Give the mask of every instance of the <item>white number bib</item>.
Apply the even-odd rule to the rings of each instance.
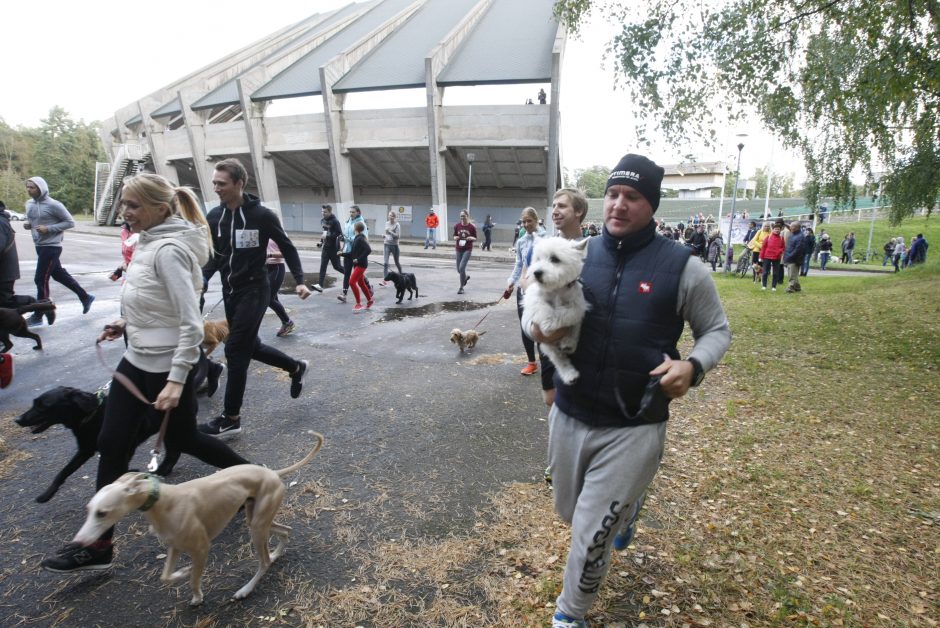
[[[241,249],[248,248],[260,247],[259,231],[255,229],[250,230],[242,229],[235,231],[235,248]]]

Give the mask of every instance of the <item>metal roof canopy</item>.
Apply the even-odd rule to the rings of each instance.
[[[178,115],[182,113],[181,103],[179,97],[176,97],[151,113],[151,117],[155,119],[161,117]]]
[[[428,0],[422,7],[351,69],[347,74],[333,85],[334,93],[359,92],[377,90],[425,87],[425,58],[437,43],[477,4],[479,0]]]
[[[350,14],[363,8],[363,4],[352,3],[341,8],[326,16],[320,14],[316,14],[306,19],[302,23],[319,18],[316,22],[293,39],[281,46],[244,72],[240,73],[239,77],[244,75],[253,70],[284,54],[284,52],[299,46],[314,39]],[[193,103],[190,108],[195,111],[223,106],[236,105],[240,103],[236,77],[224,83]]]
[[[274,99],[318,95],[322,93],[322,87],[320,83],[319,68],[354,44],[370,34],[380,26],[413,4],[416,0],[383,0],[317,48],[306,55],[250,95],[251,101],[276,100]]]
[[[551,82],[553,46],[559,25],[552,12],[554,0],[494,0],[490,7],[438,77],[438,86]]]

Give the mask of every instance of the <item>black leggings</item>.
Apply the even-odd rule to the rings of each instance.
[[[267,264],[268,277],[270,289],[270,297],[269,306],[275,313],[284,325],[291,321],[284,307],[280,302],[278,298],[278,293],[283,283],[285,275],[285,267],[282,262],[277,264]]]
[[[266,282],[261,286],[226,295],[224,301],[226,316],[230,330],[225,346],[228,371],[224,403],[225,416],[234,417],[239,415],[246,385],[248,369],[252,359],[292,373],[298,368],[298,361],[278,350],[262,343],[258,337],[258,332],[265,312],[270,302],[269,287]]]
[[[96,486],[98,490],[116,480],[127,471],[136,448],[141,430],[158,428],[165,414],[139,400],[119,382],[112,381],[105,408],[103,422],[97,443],[100,456],[97,473]],[[200,433],[195,426],[198,407],[193,382],[195,372],[195,367],[189,371],[178,406],[171,411],[165,437],[166,445],[193,456],[210,465],[220,468],[249,463],[219,439]],[[146,398],[155,400],[166,384],[168,373],[150,373],[133,366],[125,357],[116,370],[129,378]],[[109,540],[115,531],[111,528],[100,537]]]
[[[331,264],[336,271],[346,276],[343,265],[340,260],[338,251],[332,247],[323,247],[321,254],[321,261],[318,286],[325,287],[325,280],[327,267]]]
[[[344,252],[343,257],[344,278],[343,281],[343,292],[344,294],[348,292],[350,282],[350,278],[353,268],[352,257],[351,253],[346,255]]]
[[[523,301],[523,293],[521,288],[516,290],[517,298],[517,310],[520,321],[520,330],[524,348],[529,362],[535,362],[535,342],[527,336],[524,331],[521,331],[521,322],[524,310]]]

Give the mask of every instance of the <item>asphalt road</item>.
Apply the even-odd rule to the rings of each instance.
[[[139,625],[190,624],[210,612],[225,623],[241,625],[282,603],[287,583],[302,580],[323,588],[347,584],[356,576],[355,546],[366,546],[375,539],[445,536],[472,527],[477,510],[510,481],[539,481],[544,465],[547,426],[537,377],[520,377],[523,356],[514,301],[496,304],[511,268],[504,255],[479,255],[470,262],[467,294],[457,296],[457,277],[449,246],[442,245],[436,257],[403,256],[403,267],[417,275],[421,298],[395,306],[393,287],[377,288],[377,305],[373,312],[358,314],[336,300],[336,287],[302,302],[293,294],[281,295],[297,325],[296,333],[280,340],[273,335],[279,324],[270,310],[262,326],[261,339],[311,364],[302,397],[291,400],[287,375],[255,362],[252,366],[242,415],[243,433],[228,442],[249,459],[278,469],[302,457],[310,447],[309,428],[323,433],[328,441],[317,458],[293,477],[281,520],[293,527],[290,547],[247,601],[232,604],[229,598],[256,568],[251,554],[235,555],[248,541],[240,515],[215,542],[205,583],[206,602],[198,612],[187,608],[188,586],[163,587],[158,579],[163,549],[137,513],[118,525],[116,565],[110,573],[64,576],[42,572],[38,562],[70,539],[84,518],[84,505],[94,492],[95,458],[80,469],[48,504],[33,501],[76,449],[71,434],[57,426],[36,437],[12,423],[40,392],[61,384],[93,391],[110,377],[95,355],[94,342],[100,327],[118,316],[120,285],[107,278],[120,261],[119,240],[112,235],[68,232],[62,263],[97,300],[86,316],[74,294],[53,281],[52,292],[59,309],[56,324],[38,328],[46,349],[33,352],[30,340],[15,339],[16,376],[12,385],[0,393],[0,528],[0,616],[2,625]],[[28,233],[17,231],[22,277],[16,291],[33,295],[34,250]],[[471,328],[485,315],[478,328],[487,332],[474,353],[462,356],[448,338],[452,327]],[[211,468],[184,454],[169,481],[176,483],[213,472]],[[201,398],[201,421],[221,411],[221,392],[211,399]],[[320,263],[316,248],[301,253],[310,282]],[[106,362],[116,366],[123,350],[119,342],[105,347]],[[145,468],[149,443],[139,449],[131,467]],[[378,284],[381,255],[373,255],[368,275]],[[214,280],[207,295],[207,309],[219,300],[219,284]]]
[[[471,528],[490,497],[512,481],[539,482],[544,466],[547,426],[537,378],[518,374],[524,361],[514,301],[497,303],[512,265],[505,248],[491,253],[474,252],[466,294],[459,295],[451,245],[443,244],[434,252],[412,245],[403,246],[402,266],[417,275],[421,297],[396,306],[392,287],[377,288],[377,305],[372,312],[353,314],[351,303],[339,304],[331,268],[327,291],[302,302],[292,294],[281,295],[298,327],[288,338],[275,338],[279,322],[269,310],[261,329],[262,340],[311,363],[302,397],[290,400],[288,376],[256,362],[251,368],[243,412],[243,433],[228,442],[248,459],[278,469],[302,457],[311,445],[306,429],[324,433],[328,442],[316,459],[293,477],[280,520],[294,527],[287,553],[267,574],[249,599],[234,604],[229,598],[255,569],[241,515],[215,540],[204,582],[206,601],[198,610],[188,609],[188,586],[160,586],[163,549],[137,513],[118,525],[116,567],[107,573],[64,576],[42,572],[39,561],[70,539],[83,520],[85,504],[94,492],[95,459],[85,464],[47,505],[33,501],[76,449],[71,434],[57,427],[35,437],[12,422],[40,392],[61,384],[93,391],[109,379],[109,372],[96,359],[94,342],[100,328],[118,316],[120,285],[107,278],[121,260],[117,230],[85,225],[68,233],[62,263],[97,300],[85,316],[76,297],[57,283],[51,285],[59,316],[54,326],[39,328],[46,349],[33,352],[30,340],[15,339],[16,378],[0,395],[0,573],[0,625],[192,625],[209,616],[226,625],[246,625],[272,613],[302,581],[319,590],[352,584],[359,567],[356,556],[378,540],[409,538],[439,539]],[[28,233],[17,230],[22,279],[16,284],[19,293],[34,294],[35,253]],[[461,355],[449,341],[450,329],[476,326],[487,333],[473,354]],[[169,481],[176,483],[211,473],[212,468],[184,454]],[[296,235],[309,284],[320,266],[314,237]],[[201,421],[221,412],[221,392],[211,399],[201,398]],[[119,342],[105,347],[105,361],[116,366],[123,350]],[[376,286],[379,282],[381,253],[375,253],[368,274]],[[145,468],[150,443],[140,448],[131,468]],[[207,293],[207,310],[220,300],[217,278]],[[223,318],[221,304],[209,316]]]

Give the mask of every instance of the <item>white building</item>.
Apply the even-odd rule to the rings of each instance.
[[[248,190],[281,214],[287,230],[319,231],[320,204],[330,203],[341,217],[348,205],[359,204],[368,219],[384,221],[385,209],[403,207],[412,221],[411,235],[423,233],[423,217],[432,206],[440,214],[442,226],[450,224],[467,200],[468,185],[472,185],[472,214],[479,223],[485,213],[511,212],[513,223],[521,206],[547,207],[560,182],[559,125],[560,71],[566,33],[552,15],[553,0],[373,0],[318,14],[284,28],[117,110],[101,135],[111,162],[109,182],[102,174],[96,210],[99,222],[112,224],[117,219],[113,198],[124,175],[141,168],[158,173],[177,183],[192,186],[208,207],[218,204],[210,186],[214,161],[237,156],[252,174]],[[468,106],[443,106],[445,89],[455,86],[517,84],[533,84],[533,104]],[[345,106],[349,93],[370,92],[379,100],[379,91],[423,88],[426,104],[411,108],[351,110]],[[268,114],[274,102],[313,96],[320,112],[278,116]],[[546,88],[546,104],[537,104],[535,90]],[[469,153],[474,155],[470,182]]]

